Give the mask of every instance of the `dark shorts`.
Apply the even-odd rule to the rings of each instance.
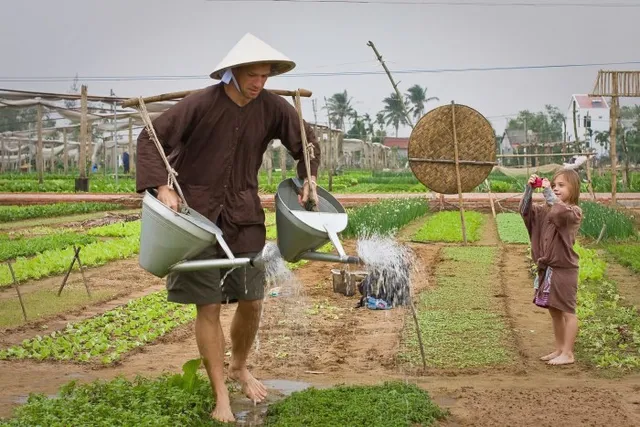
[[[234,270],[225,278],[224,283],[220,285],[221,280],[230,269],[211,269],[188,272],[173,272],[168,275],[166,285],[168,292],[168,301],[177,303],[201,305],[234,303],[240,300],[259,300],[264,298],[265,277],[264,271],[250,266],[245,267],[239,267]],[[211,246],[192,259],[226,258],[226,256],[218,256],[215,246]],[[234,254],[236,258],[253,257],[257,253]]]

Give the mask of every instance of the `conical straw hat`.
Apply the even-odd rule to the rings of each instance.
[[[210,75],[211,78],[221,80],[226,69],[239,66],[260,63],[268,63],[272,64],[272,71],[270,76],[273,76],[285,73],[293,69],[296,64],[284,55],[248,32],[231,50]]]

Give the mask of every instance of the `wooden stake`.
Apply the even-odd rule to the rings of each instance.
[[[413,297],[410,295],[409,302],[412,314],[416,328],[416,333],[418,340],[423,366],[425,372],[427,368],[426,355],[425,357],[424,345],[422,340],[421,331],[419,324],[415,307],[413,301]]]
[[[456,174],[457,185],[459,198],[459,205],[461,220],[462,233],[463,237],[463,241],[465,245],[467,244],[466,227],[464,216],[463,198],[462,191],[460,172],[459,155],[456,126],[455,113],[455,102],[453,101],[451,102],[452,110],[452,122],[454,145],[454,154]]]
[[[14,271],[10,262],[8,260],[7,264],[11,274],[14,285],[15,288],[17,293],[23,314],[24,320],[27,321],[27,316],[26,311],[19,288],[18,282],[16,279]]]
[[[494,220],[496,217],[496,212],[493,197],[490,186],[490,181],[487,179],[485,179],[485,184],[487,185],[489,198],[491,207],[492,213]]]
[[[65,286],[74,264],[77,260],[85,288],[90,299],[91,298],[91,294],[85,277],[82,264],[79,255],[79,253],[82,247],[77,247],[77,249],[75,245],[73,246],[74,252],[74,256],[62,282],[61,286],[56,296],[60,296],[62,291]]]

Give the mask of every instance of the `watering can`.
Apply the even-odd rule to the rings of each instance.
[[[244,266],[251,266],[264,269],[264,261],[261,252],[253,258],[236,258],[224,240],[222,231],[212,222],[191,208],[184,207],[178,212],[173,210],[158,200],[153,193],[147,191],[143,198],[142,209],[139,263],[142,268],[158,277],[163,277],[172,271],[195,271],[216,268],[230,268]],[[302,181],[297,178],[291,178],[281,182],[275,196],[276,208],[277,244],[282,256],[286,261],[295,262],[303,259],[328,262],[359,264],[361,259],[346,254],[337,235],[346,228],[349,219],[342,205],[329,192],[317,186],[318,202],[318,212],[306,211],[298,202],[298,194],[302,187]],[[216,259],[188,260],[217,242],[228,258]],[[332,243],[338,254],[322,253],[316,250],[328,242]]]

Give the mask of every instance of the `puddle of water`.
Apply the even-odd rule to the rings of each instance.
[[[312,385],[308,383],[288,380],[273,379],[271,380],[263,380],[263,384],[268,388],[268,396],[265,402],[255,404],[245,397],[235,398],[232,397],[232,409],[238,425],[249,426],[258,426],[263,425],[269,404],[275,403],[294,392],[304,390]]]
[[[287,396],[294,392],[298,391],[302,391],[312,386],[310,383],[295,381],[276,379],[270,380],[264,380],[263,383],[267,388],[275,390]]]

